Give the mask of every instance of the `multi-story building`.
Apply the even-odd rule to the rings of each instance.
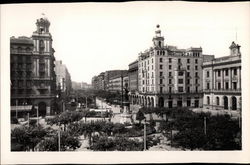
[[[115,76],[118,75],[122,75],[120,74],[125,73],[128,71],[126,70],[108,70],[110,71],[106,71],[101,73],[97,76],[94,76],[92,79],[92,86],[94,89],[101,90],[109,90],[109,84],[110,78]]]
[[[54,50],[52,46],[52,37],[49,31],[50,23],[47,18],[41,18],[36,21],[37,30],[33,34],[31,38],[25,37],[17,37],[19,38],[11,37],[10,42],[11,80],[11,110],[15,112],[24,111],[30,111],[32,106],[32,110],[38,110],[39,115],[46,115],[53,114],[53,107],[55,100],[56,82],[56,78],[54,70],[55,64]]]
[[[135,61],[129,64],[128,76],[129,80],[128,84],[129,88],[130,94],[136,94],[134,93],[138,92],[138,60]]]
[[[157,29],[153,38],[153,46],[141,53],[139,53],[138,62],[138,86],[139,94],[135,94],[130,95],[130,102],[144,106],[159,107],[201,107],[202,105],[203,92],[202,89],[202,67],[203,60],[207,60],[214,57],[209,55],[203,56],[201,47],[195,48],[192,47],[188,49],[179,49],[175,46],[164,45],[164,38],[161,34],[161,30],[159,29],[159,25],[157,25]]]
[[[116,75],[112,77],[110,77],[109,82],[109,91],[113,92],[117,92],[121,93],[122,89],[124,90],[125,88],[128,89],[129,89],[129,83],[128,72],[124,72],[126,73],[123,73]]]
[[[218,58],[216,58],[211,61],[203,63],[203,75],[204,97],[203,102],[204,108],[216,110],[222,110],[220,109],[231,110],[241,110],[241,59],[240,46],[232,42],[230,49],[230,55]]]
[[[59,90],[64,96],[68,96],[69,95],[72,88],[72,85],[70,73],[69,73],[67,68],[65,64],[62,63],[62,61],[55,61],[55,66],[56,80],[57,90]]]

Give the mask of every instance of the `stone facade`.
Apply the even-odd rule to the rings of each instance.
[[[214,57],[210,55],[203,56],[201,47],[197,48],[192,47],[188,49],[179,49],[175,46],[164,45],[164,38],[161,34],[161,31],[158,25],[153,40],[153,46],[143,52],[139,53],[138,62],[138,94],[134,94],[130,95],[130,99],[132,104],[140,104],[141,106],[158,107],[202,107],[203,96],[202,85],[202,64],[204,59],[208,60]]]
[[[230,55],[225,57],[217,58],[209,62],[203,62],[203,75],[204,97],[203,102],[204,108],[208,109],[219,110],[225,109],[226,110],[241,110],[241,59],[240,46],[232,42],[230,49]]]
[[[129,81],[129,90],[131,94],[136,94],[134,93],[138,92],[138,60],[135,61],[130,64],[129,65],[128,75]]]
[[[36,21],[37,30],[33,34],[31,38],[25,37],[17,37],[19,38],[11,37],[10,40],[10,50],[11,72],[11,105],[16,107],[26,105],[32,105],[32,107],[38,109],[39,115],[43,116],[53,114],[55,98],[56,86],[56,77],[54,69],[55,67],[54,60],[55,62],[54,52],[55,52],[52,46],[52,37],[49,30],[50,23],[47,18],[41,18]]]

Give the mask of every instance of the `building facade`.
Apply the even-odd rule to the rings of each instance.
[[[50,23],[47,18],[41,18],[36,21],[37,30],[33,33],[32,38],[26,37],[17,37],[19,38],[11,37],[10,40],[10,54],[11,68],[10,66],[11,74],[11,111],[31,111],[30,107],[33,107],[32,110],[38,110],[39,115],[43,116],[53,114],[53,106],[55,101],[56,85],[56,77],[54,69],[55,67],[54,60],[55,62],[54,52],[55,52],[52,46],[52,37],[49,31]]]
[[[108,90],[112,92],[117,92],[121,93],[123,88],[124,91],[125,87],[127,89],[129,89],[129,81],[128,74],[127,72],[125,73],[121,73],[123,74],[116,75],[110,78],[109,83],[108,87],[109,86]]]
[[[142,106],[153,107],[166,107],[170,108],[175,107],[202,107],[203,100],[202,79],[202,64],[204,59],[207,60],[214,57],[210,55],[202,56],[202,47],[196,48],[192,47],[188,49],[179,49],[175,46],[165,45],[163,36],[161,36],[161,31],[158,24],[155,32],[155,36],[153,38],[153,46],[143,52],[139,53],[138,62],[138,89],[139,93],[130,95],[130,100],[131,104],[138,104]]]
[[[55,61],[55,66],[56,80],[57,90],[61,92],[62,95],[67,96],[69,95],[71,90],[72,90],[72,85],[70,73],[69,73],[67,68],[65,64],[62,63],[62,61]]]
[[[129,64],[128,77],[128,83],[130,94],[136,94],[134,93],[138,92],[138,60],[135,61]]]
[[[217,110],[241,110],[241,59],[240,46],[232,42],[231,46],[229,47],[230,51],[230,55],[218,58],[215,59],[209,62],[203,62],[203,75],[204,97],[203,102],[204,108],[208,109]]]

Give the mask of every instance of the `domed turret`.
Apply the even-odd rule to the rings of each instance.
[[[43,13],[43,17],[39,19],[38,18],[36,23],[37,27],[37,32],[40,33],[48,33],[49,31],[50,22],[49,21],[47,17],[46,18],[44,14]]]
[[[161,33],[160,26],[158,23],[156,26],[155,37],[153,37],[153,41],[154,47],[156,47],[163,48],[164,46],[164,37],[161,36]]]

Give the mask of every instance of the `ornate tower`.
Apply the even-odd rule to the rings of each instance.
[[[230,48],[230,55],[232,56],[236,56],[241,55],[240,50],[240,48],[241,46],[237,44],[235,44],[234,40],[229,48]]]
[[[155,38],[154,36],[152,42],[153,40],[153,43],[154,47],[163,48],[164,46],[164,37],[162,36],[161,35],[160,25],[157,25],[156,28],[157,28],[155,32]]]
[[[52,37],[49,31],[50,24],[49,20],[45,17],[44,16],[41,18],[37,19],[36,24],[36,31],[34,31],[32,35],[32,39],[34,44],[33,55],[34,55],[33,60],[32,70],[33,72],[33,89],[36,93],[36,98],[34,102],[35,107],[38,108],[40,114],[47,115],[53,114],[53,107],[55,99],[56,89],[56,77],[54,67],[55,69],[55,61],[54,52],[55,52],[52,46]]]

